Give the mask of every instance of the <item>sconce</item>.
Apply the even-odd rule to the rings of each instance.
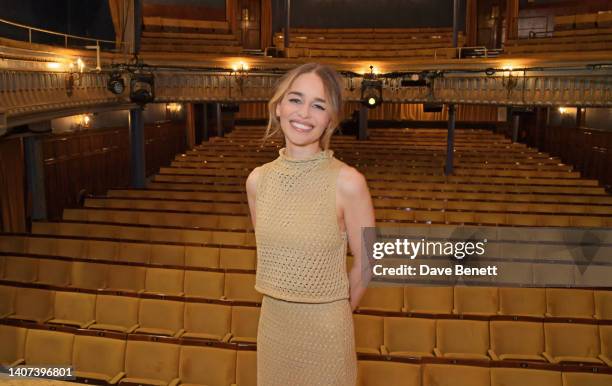
[[[167,117],[178,117],[182,109],[182,104],[178,103],[167,103],[166,106],[166,113]]]
[[[249,65],[244,62],[240,62],[232,65],[232,71],[230,72],[230,76],[234,76],[235,82],[239,86],[240,95],[242,95],[245,82],[248,75]],[[231,86],[230,89],[231,92]]]
[[[81,85],[82,77],[85,66],[83,61],[79,57],[76,62],[69,64],[69,68],[70,72],[66,75],[65,82],[66,92],[68,97],[71,97],[73,94],[75,85],[79,86]],[[74,71],[75,65],[78,71]]]
[[[74,116],[74,123],[72,127],[74,131],[79,131],[83,129],[87,129],[91,127],[91,124],[92,118],[91,114],[80,114],[82,115],[78,115]]]

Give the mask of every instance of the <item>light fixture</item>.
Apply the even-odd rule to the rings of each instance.
[[[153,102],[155,98],[154,83],[154,75],[151,73],[139,72],[135,72],[132,76],[130,80],[130,101],[143,105],[147,103]]]
[[[165,105],[167,110],[170,114],[178,114],[182,109],[182,104],[178,103],[169,103]]]
[[[125,89],[125,83],[120,73],[116,71],[115,71],[113,72],[112,72],[109,79],[107,83],[107,89],[113,93],[114,94],[119,95],[123,93]]]
[[[66,76],[65,81],[66,93],[69,98],[73,95],[75,85],[81,85],[82,76],[85,66],[84,62],[79,58],[74,62],[69,63],[69,72]],[[78,72],[74,71],[75,66],[78,70]]]
[[[233,76],[235,77],[235,81],[238,86],[240,94],[241,95],[243,94],[243,90],[246,79],[248,75],[249,67],[248,63],[244,62],[245,61],[240,61],[240,62],[232,64],[232,70],[230,73],[230,77]],[[230,93],[229,97],[231,97],[231,88],[228,89]]]
[[[369,74],[364,74],[364,77],[361,83],[361,103],[370,108],[375,108],[383,102],[382,85],[382,80],[378,79],[374,71],[374,67],[370,65],[370,70],[371,70]]]
[[[564,114],[567,113],[567,108],[565,107],[559,107],[558,110],[560,114]]]

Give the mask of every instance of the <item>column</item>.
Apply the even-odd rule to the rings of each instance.
[[[448,107],[448,122],[447,145],[447,152],[445,170],[445,175],[452,175],[453,171],[454,142],[455,122],[455,105],[451,103]]]
[[[141,106],[130,110],[129,118],[130,134],[130,185],[134,188],[144,188],[146,184],[145,151],[144,128],[143,112]]]

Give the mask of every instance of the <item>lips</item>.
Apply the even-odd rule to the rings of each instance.
[[[311,131],[314,127],[314,126],[304,123],[301,123],[293,120],[291,121],[290,122],[291,125],[296,131],[301,132],[307,132]]]

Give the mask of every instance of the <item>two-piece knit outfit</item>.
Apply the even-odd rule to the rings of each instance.
[[[257,338],[257,386],[302,386],[355,386],[357,370],[353,321],[349,298],[349,284],[346,266],[347,235],[339,229],[336,212],[336,188],[338,175],[342,162],[333,157],[333,150],[322,151],[305,159],[295,159],[286,155],[286,148],[282,148],[276,160],[263,165],[257,184],[256,201],[256,218],[257,268],[255,289],[264,294],[261,308]]]

